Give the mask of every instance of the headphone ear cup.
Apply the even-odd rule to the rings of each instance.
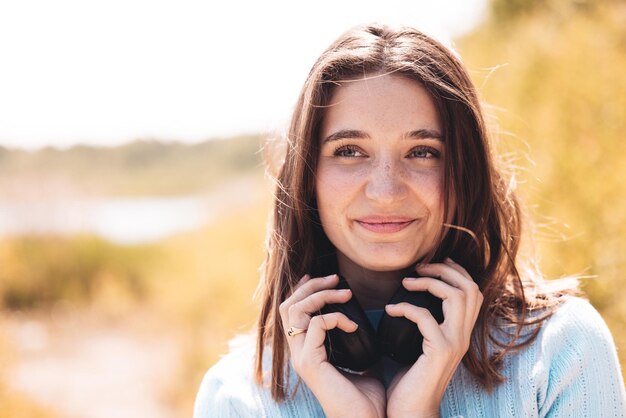
[[[413,364],[423,352],[423,337],[415,323],[403,317],[393,317],[384,312],[378,328],[378,337],[380,345],[381,354],[387,356],[400,363],[407,364]],[[442,323],[444,319],[442,309],[442,300],[425,291],[413,292],[406,290],[402,285],[389,302],[391,304],[396,304],[402,302],[407,302],[413,305],[428,309],[438,323]]]
[[[363,371],[368,369],[380,359],[380,352],[378,346],[376,333],[365,313],[356,299],[354,295],[349,301],[343,304],[329,304],[324,306],[321,310],[322,314],[334,312],[340,312],[344,314],[358,325],[357,330],[352,333],[348,333],[336,328],[328,331],[326,335],[325,344],[327,354],[330,362],[336,366],[356,371]],[[348,285],[346,280],[341,277],[337,289],[349,289]]]

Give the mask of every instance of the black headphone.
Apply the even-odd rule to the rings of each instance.
[[[422,348],[423,338],[416,324],[403,317],[392,317],[384,312],[376,331],[370,322],[354,294],[348,302],[341,304],[328,304],[321,309],[321,313],[342,312],[359,326],[354,333],[347,333],[337,328],[327,331],[325,343],[326,351],[330,362],[335,366],[356,371],[363,371],[369,368],[379,361],[382,356],[387,356],[400,363],[407,364],[413,364],[423,352]],[[442,300],[425,291],[410,292],[401,286],[388,303],[394,304],[404,302],[428,309],[439,324],[443,322]],[[337,289],[349,289],[348,282],[341,276]]]

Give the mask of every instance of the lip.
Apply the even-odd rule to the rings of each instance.
[[[403,230],[415,222],[416,218],[400,217],[396,216],[392,217],[384,216],[370,216],[362,218],[355,219],[355,222],[363,228],[369,231],[377,233],[395,233]]]

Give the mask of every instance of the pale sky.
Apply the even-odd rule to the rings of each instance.
[[[35,148],[47,145],[63,147],[78,143],[113,145],[137,139],[196,141],[242,133],[281,132],[304,80],[316,57],[342,32],[359,23],[377,21],[414,26],[450,45],[453,37],[461,35],[477,24],[486,12],[486,0],[395,0],[237,1],[141,0],[16,0],[0,2],[0,146]]]

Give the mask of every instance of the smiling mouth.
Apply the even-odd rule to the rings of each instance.
[[[360,220],[356,220],[356,223],[365,229],[372,232],[379,233],[395,233],[403,230],[416,221],[415,219],[411,219],[407,220],[381,221]]]

